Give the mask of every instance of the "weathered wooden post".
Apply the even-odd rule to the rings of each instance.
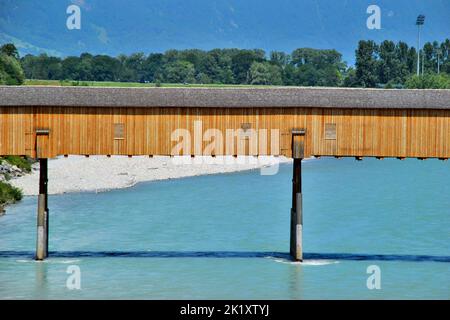
[[[48,159],[46,153],[47,150],[50,131],[49,129],[36,129],[36,156],[39,160],[40,167],[39,178],[38,212],[37,213],[37,232],[36,255],[36,260],[44,260],[48,255],[48,246],[49,224],[48,194]]]
[[[36,256],[36,260],[44,260],[48,255],[48,244],[49,222],[48,195],[48,159],[44,158],[45,159],[39,159],[40,166],[39,189],[38,202],[37,225],[37,239]]]
[[[291,225],[290,240],[290,254],[295,261],[303,261],[303,252],[302,239],[303,227],[302,204],[302,181],[301,162],[304,157],[304,143],[305,129],[292,130],[292,146],[293,168],[292,191]]]

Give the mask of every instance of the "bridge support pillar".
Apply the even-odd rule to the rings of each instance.
[[[39,159],[40,166],[39,189],[38,201],[37,222],[37,232],[36,255],[36,260],[44,260],[48,255],[48,245],[49,223],[48,195],[48,159]]]
[[[303,261],[303,246],[302,242],[303,234],[303,221],[302,198],[302,170],[301,163],[304,156],[304,140],[305,130],[293,130],[292,135],[292,145],[293,167],[292,192],[291,222],[290,239],[290,256],[296,261]]]

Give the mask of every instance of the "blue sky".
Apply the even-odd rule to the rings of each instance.
[[[278,50],[289,52],[299,47],[334,48],[343,53],[345,59],[352,64],[357,41],[362,39],[406,41],[411,45],[416,46],[417,29],[413,22],[419,13],[426,14],[426,22],[422,34],[423,39],[429,41],[436,40],[441,41],[450,36],[450,0],[277,0],[136,0],[130,1],[108,0],[64,0],[52,1],[0,0],[0,42],[14,42],[19,47],[21,54],[46,52],[53,55],[78,55],[83,52],[115,55],[134,52],[162,52],[169,49],[201,48],[206,49],[231,47],[244,48],[261,48],[267,51]],[[81,8],[81,30],[69,30],[66,25],[68,5],[75,4]],[[381,10],[381,29],[367,29],[366,22],[368,17],[367,8],[375,3]]]

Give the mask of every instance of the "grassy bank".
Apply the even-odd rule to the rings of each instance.
[[[6,205],[14,203],[21,200],[23,196],[22,191],[19,189],[9,184],[4,182],[0,182],[0,215],[4,212],[4,208]]]
[[[9,164],[17,166],[18,168],[27,173],[31,172],[31,168],[32,162],[28,159],[16,156],[3,156],[5,157],[0,157],[0,165],[4,162],[8,162]]]
[[[2,174],[4,181],[0,181],[0,217],[4,212],[4,208],[5,206],[16,202],[21,200],[23,196],[22,191],[18,188],[11,185],[7,182],[11,177],[11,172],[5,171]],[[0,165],[7,163],[12,166],[16,166],[18,168],[23,172],[27,173],[31,172],[31,167],[32,161],[25,159],[21,157],[13,156],[6,156],[4,157],[0,157]]]
[[[237,87],[274,87],[269,85],[238,85],[216,84],[191,84],[169,83],[150,83],[128,82],[123,82],[81,81],[71,81],[67,80],[63,81],[57,80],[41,80],[27,79],[24,84],[28,85],[69,86],[82,86],[105,87],[146,87],[150,88],[155,87],[193,87],[214,88]]]

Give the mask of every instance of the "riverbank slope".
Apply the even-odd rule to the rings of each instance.
[[[261,174],[269,174],[276,170],[276,164],[292,161],[284,157],[219,157],[177,157],[157,156],[150,158],[146,156],[138,156],[130,158],[126,156],[114,156],[109,158],[105,156],[93,156],[89,157],[79,156],[71,156],[67,158],[61,157],[49,160],[49,194],[60,194],[74,192],[99,192],[130,187],[140,182],[180,178],[209,174],[216,174],[264,168]],[[24,195],[38,195],[39,165],[34,163],[31,174],[22,176],[12,180],[11,184],[16,187],[22,189]]]

